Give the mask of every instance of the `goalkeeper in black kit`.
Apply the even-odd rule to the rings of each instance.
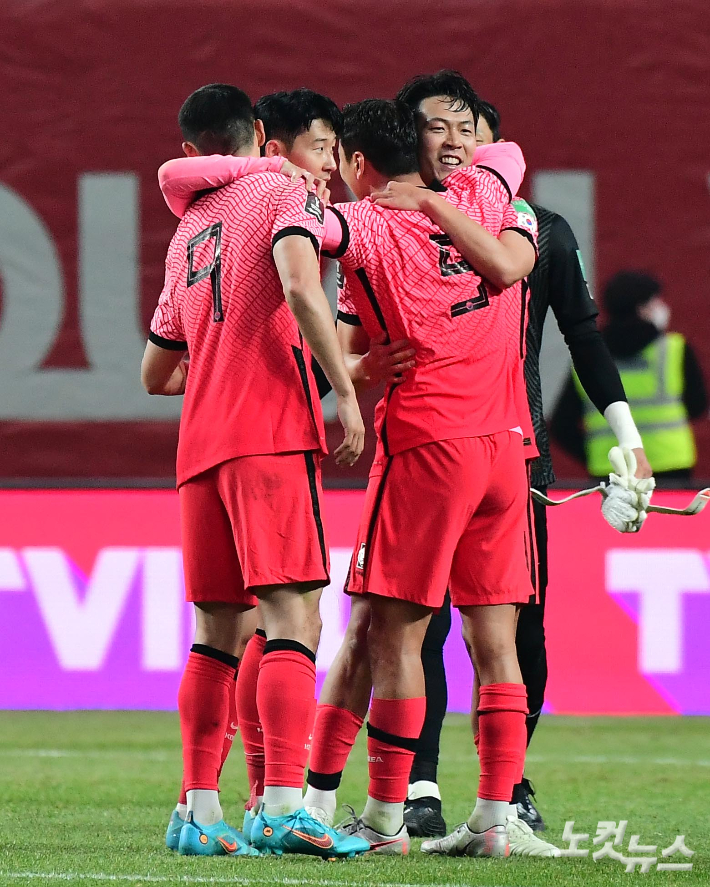
[[[551,307],[571,355],[575,370],[590,400],[606,419],[624,454],[626,476],[613,476],[614,495],[606,499],[602,510],[607,521],[621,532],[638,531],[645,514],[632,507],[653,489],[652,470],[644,453],[642,442],[630,413],[620,376],[596,325],[597,308],[589,292],[579,247],[570,227],[563,217],[541,206],[533,205],[539,228],[539,260],[529,279],[530,296],[525,375],[529,403],[539,454],[532,464],[531,485],[543,492],[555,480],[543,412],[539,360],[543,328],[547,310]],[[437,779],[440,733],[448,701],[442,649],[452,623],[449,602],[432,618],[421,650],[426,679],[427,713],[411,775],[405,819],[410,835],[432,837],[446,834]],[[533,506],[537,551],[531,574],[536,579],[539,602],[521,607],[516,640],[519,663],[528,695],[527,737],[529,746],[543,706],[547,676],[544,617],[547,576],[547,530],[545,506],[535,502]],[[554,856],[552,846],[536,838],[532,832],[546,828],[533,800],[535,794],[527,777],[514,788],[508,827],[511,855]],[[492,104],[480,103],[477,143],[486,144],[500,140],[500,116]]]

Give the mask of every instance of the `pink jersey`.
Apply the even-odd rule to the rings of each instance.
[[[424,214],[391,210],[366,201],[337,205],[350,238],[341,247],[345,286],[339,297],[339,320],[362,324],[371,338],[386,332],[390,340],[407,339],[416,352],[416,366],[401,384],[389,386],[377,410],[376,423],[387,455],[434,441],[492,434],[519,426],[519,395],[515,394],[519,369],[520,306],[511,314],[511,301],[492,288],[458,253],[448,237]],[[515,230],[535,243],[536,227],[509,203],[508,189],[491,172],[473,169],[466,191],[442,188],[446,200],[497,236],[504,230]]]
[[[293,234],[311,239],[317,254],[324,234],[322,204],[300,184],[293,184],[280,174],[262,172],[198,199],[185,215],[172,240],[167,255],[165,284],[151,324],[150,340],[161,347],[189,351],[190,363],[181,421],[177,463],[178,484],[226,460],[240,456],[311,450],[326,451],[324,428],[317,387],[310,368],[311,357],[287,304],[271,253],[274,242]]]

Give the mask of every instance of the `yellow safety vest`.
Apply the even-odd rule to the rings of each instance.
[[[696,460],[695,442],[682,398],[684,383],[683,367],[685,343],[684,337],[676,332],[660,336],[635,356],[616,360],[632,414],[643,440],[645,452],[655,472],[692,468]],[[588,472],[593,476],[603,476],[609,472],[608,452],[617,442],[606,421],[586,396],[576,372],[573,372],[574,383],[584,405],[585,444]]]

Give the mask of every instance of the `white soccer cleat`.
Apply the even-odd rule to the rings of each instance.
[[[509,844],[506,826],[494,826],[480,833],[473,832],[466,822],[459,826],[449,835],[443,838],[423,842],[421,846],[422,852],[432,855],[483,857],[507,857],[509,853]]]
[[[351,817],[335,828],[341,834],[363,838],[370,843],[370,850],[366,855],[375,853],[385,855],[409,855],[411,840],[406,827],[404,823],[396,835],[386,835],[378,832],[366,825],[363,820],[356,816],[353,809],[349,808],[352,812]]]
[[[506,829],[509,845],[510,856],[518,856],[544,858],[560,857],[561,853],[560,849],[538,837],[526,822],[514,816],[507,816]]]

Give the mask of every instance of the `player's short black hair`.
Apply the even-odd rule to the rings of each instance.
[[[418,141],[413,112],[405,103],[395,100],[370,99],[358,103],[346,105],[343,112],[343,126],[341,136],[341,145],[346,158],[350,161],[355,151],[361,152],[377,171],[388,178],[419,172],[417,155]]]
[[[406,103],[413,112],[417,113],[420,109],[421,102],[429,98],[440,96],[450,97],[452,111],[461,111],[468,107],[472,112],[476,124],[479,112],[479,101],[478,96],[469,82],[460,72],[450,69],[443,69],[433,74],[418,75],[408,81],[399,91],[396,98]]]
[[[482,99],[479,99],[478,106],[479,115],[483,117],[492,133],[494,142],[500,141],[501,136],[501,119],[499,111],[493,104]]]
[[[184,140],[192,143],[204,154],[232,154],[250,145],[254,137],[254,113],[250,99],[243,91],[231,85],[216,83],[203,86],[195,91],[186,99],[179,112],[178,121]]]
[[[342,112],[330,98],[305,88],[301,88],[291,91],[282,91],[266,95],[257,101],[254,109],[256,117],[263,122],[267,141],[271,139],[279,139],[290,149],[298,136],[307,131],[315,120],[322,120],[330,125],[337,137],[342,129]]]

